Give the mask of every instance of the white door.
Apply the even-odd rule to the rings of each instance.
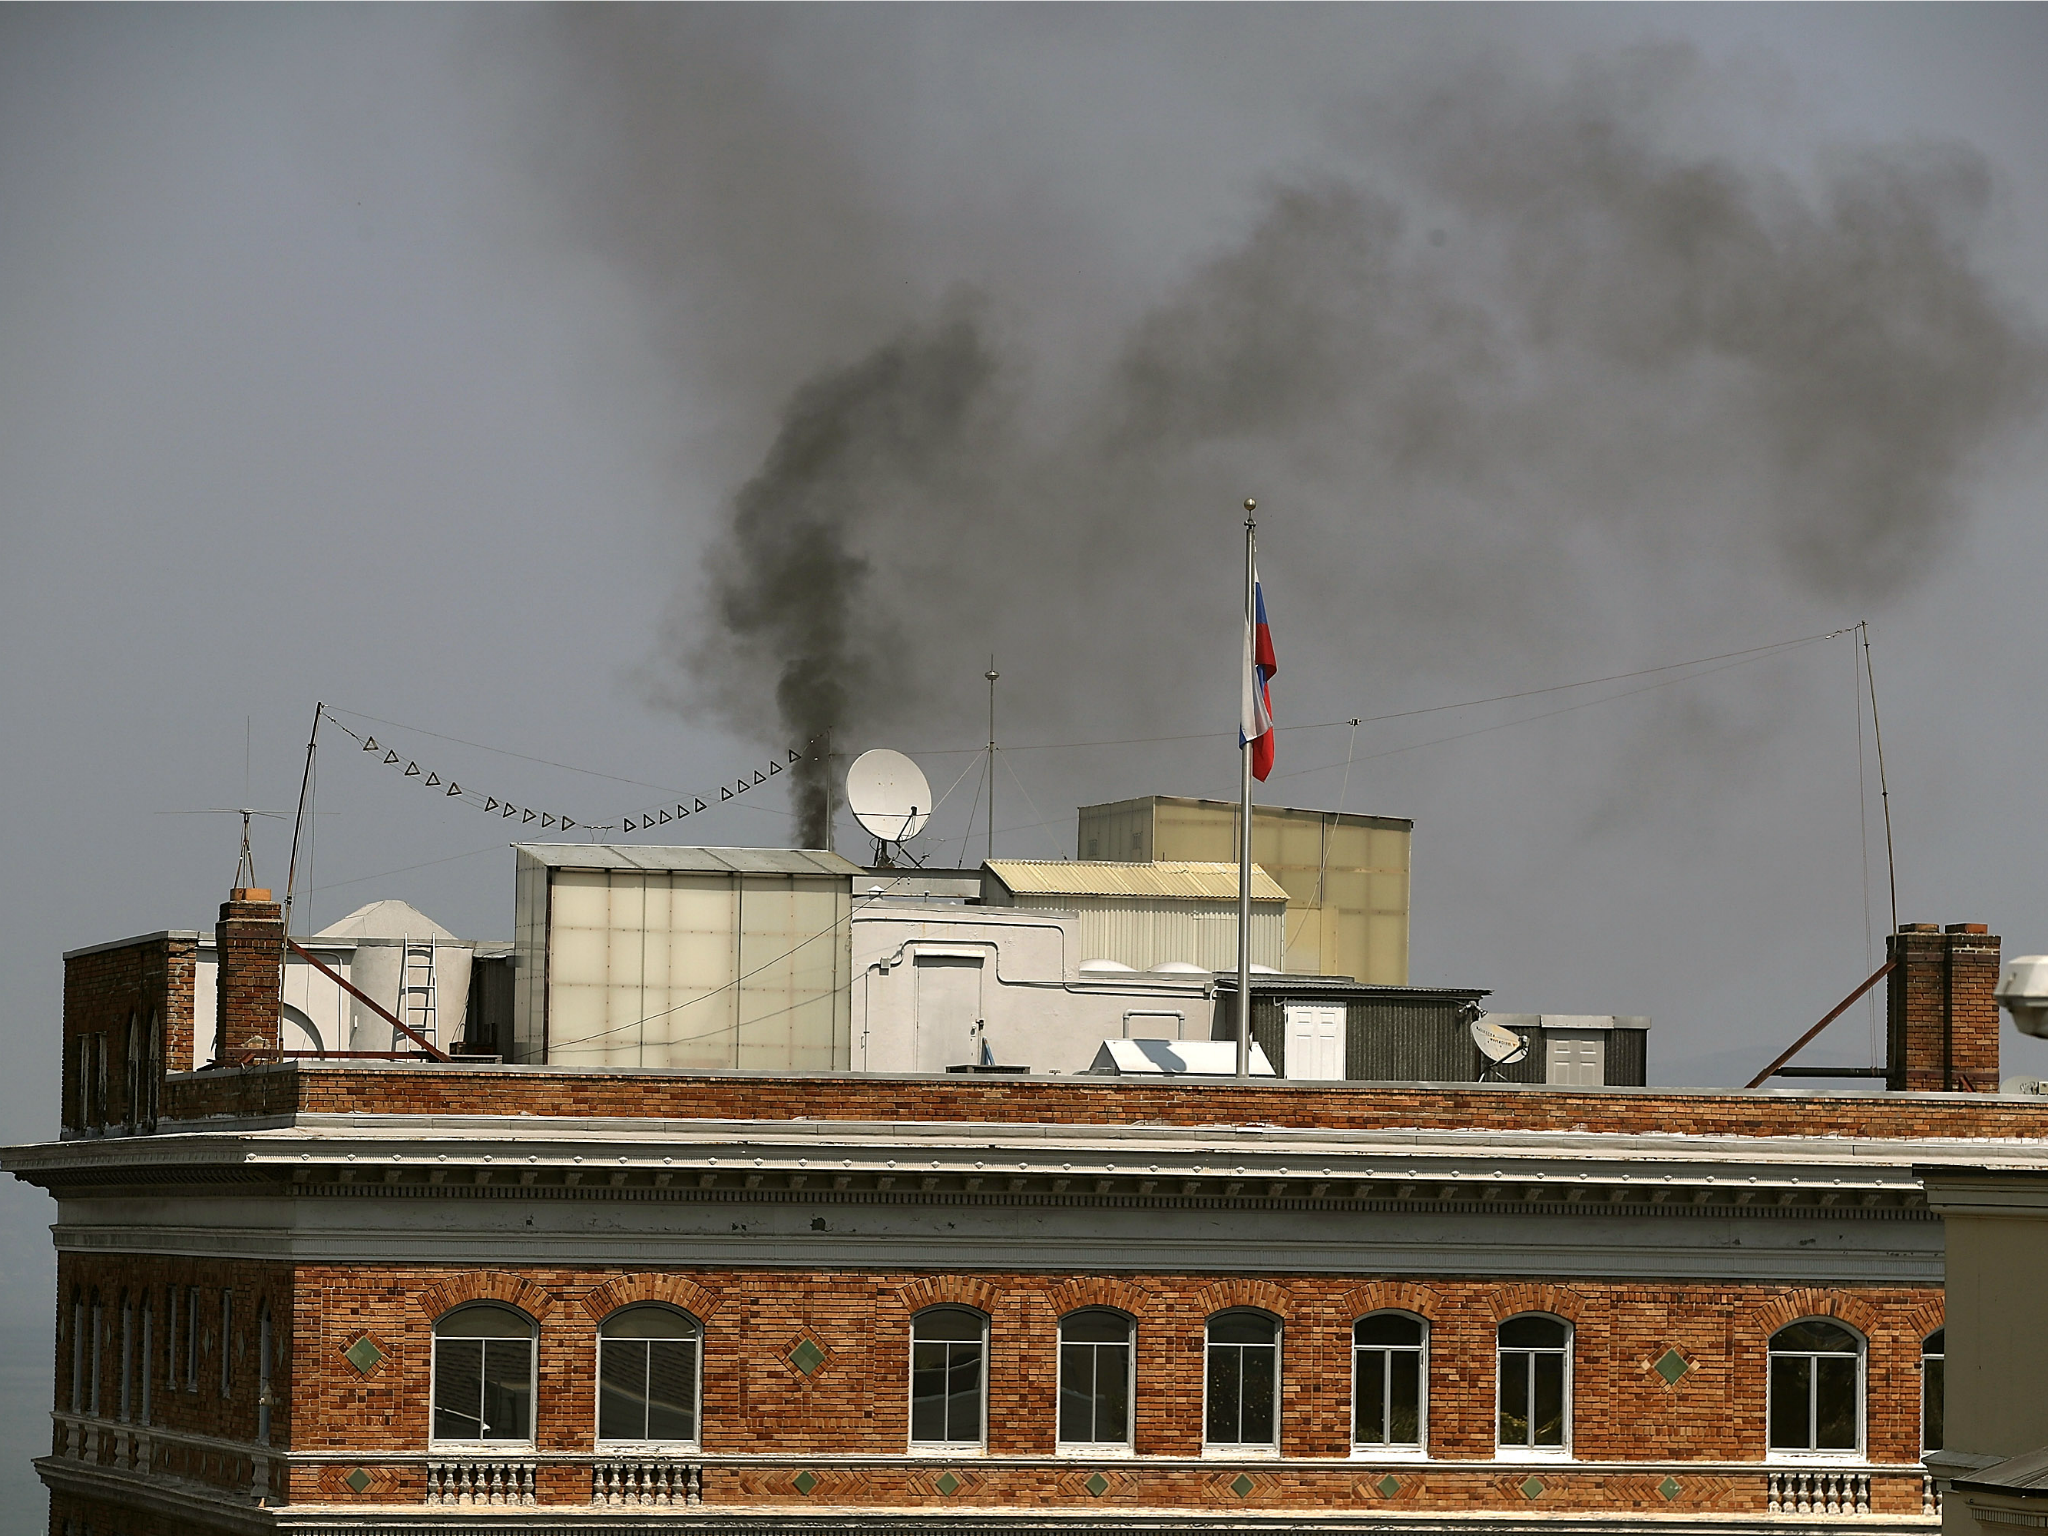
[[[1284,1064],[1287,1078],[1301,1080],[1344,1080],[1345,1008],[1340,1004],[1311,1004],[1289,1003],[1284,1006],[1285,1029]]]
[[[918,955],[915,962],[916,1002],[914,1070],[922,1072],[944,1071],[949,1066],[972,1063],[977,1059],[976,1026],[980,1019],[981,958],[952,955]]]
[[[1550,1033],[1547,1038],[1546,1079],[1550,1084],[1572,1086],[1604,1086],[1604,1032]]]

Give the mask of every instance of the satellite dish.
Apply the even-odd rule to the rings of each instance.
[[[859,824],[880,843],[900,843],[917,835],[929,820],[933,799],[926,776],[908,756],[890,749],[876,749],[862,753],[849,768],[846,781],[847,802]]]
[[[1509,1029],[1481,1018],[1471,1021],[1469,1029],[1475,1045],[1491,1064],[1498,1066],[1512,1065],[1524,1059],[1531,1047],[1528,1039]]]

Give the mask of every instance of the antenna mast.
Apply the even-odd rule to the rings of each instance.
[[[314,764],[318,730],[324,709],[324,702],[317,702],[309,741],[296,817],[283,906],[284,931],[289,935],[295,878],[301,831],[304,822],[307,796]],[[245,852],[247,821],[245,816]]]
[[[987,840],[987,858],[993,860],[993,839],[995,816],[996,767],[995,690],[999,675],[992,652],[990,667],[985,676],[989,686],[989,720],[987,749],[989,768],[989,798]]]
[[[1866,676],[1869,686],[1877,761],[1880,774],[1880,790],[1887,844],[1887,860],[1891,913],[1891,931],[1896,934],[1899,930],[1897,901],[1895,860],[1886,775],[1873,672],[1871,668],[1869,635],[1867,621],[1859,621],[1864,650]]]

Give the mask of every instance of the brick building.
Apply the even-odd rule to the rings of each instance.
[[[1959,929],[1895,937],[1891,1027],[1906,1090],[1855,1094],[949,1074],[780,1073],[276,1057],[281,927],[262,893],[239,891],[222,912],[216,1066],[192,1070],[192,935],[165,933],[68,957],[61,1136],[5,1152],[5,1167],[58,1197],[54,1431],[42,1471],[53,1536],[175,1536],[203,1532],[792,1531],[1353,1528],[1770,1530],[1813,1523],[1932,1530],[1939,1520],[1922,1453],[1940,1440],[1943,1238],[1914,1169],[2039,1159],[2048,1102],[1959,1091],[1996,1078],[1995,936]]]

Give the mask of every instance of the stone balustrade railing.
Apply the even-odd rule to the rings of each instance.
[[[592,1465],[592,1506],[669,1507],[695,1506],[702,1503],[702,1468],[699,1464],[651,1458],[603,1461]]]
[[[536,1461],[487,1458],[428,1461],[425,1502],[429,1505],[454,1506],[531,1506],[536,1504]]]
[[[1767,1473],[1767,1509],[1772,1514],[1828,1515],[1868,1515],[1871,1511],[1870,1493],[1871,1481],[1869,1474],[1820,1470],[1773,1470]]]

